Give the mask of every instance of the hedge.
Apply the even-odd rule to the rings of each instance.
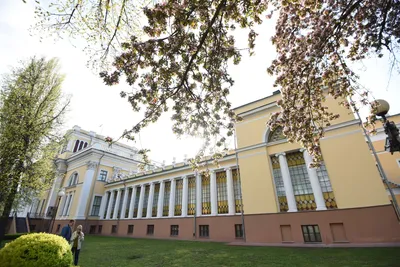
[[[5,267],[10,267],[14,266],[23,267],[52,267],[56,266],[61,267],[68,267],[72,266],[72,255],[69,243],[63,237],[56,235],[44,233],[33,233],[31,234],[23,235],[16,239],[6,244],[4,248],[0,249],[0,266]]]
[[[3,240],[13,240],[18,238],[23,235],[30,234],[28,233],[18,233],[16,234],[7,234],[5,235]]]

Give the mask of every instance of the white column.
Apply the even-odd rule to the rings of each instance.
[[[327,209],[325,203],[323,195],[319,181],[317,172],[315,168],[310,168],[309,166],[312,161],[312,159],[310,155],[305,148],[300,150],[303,154],[305,161],[306,166],[314,196],[316,204],[316,210],[325,210]]]
[[[235,204],[234,189],[233,184],[232,169],[230,168],[226,168],[225,171],[226,171],[227,183],[227,192],[229,215],[233,215],[236,213]]]
[[[104,219],[104,214],[107,202],[107,197],[109,196],[108,191],[106,191],[102,198],[102,199],[99,212],[99,219]]]
[[[169,217],[173,217],[174,216],[175,204],[175,197],[176,185],[176,181],[174,178],[170,180],[171,182],[170,192],[169,207]]]
[[[188,208],[188,177],[186,176],[184,176],[182,177],[183,181],[182,199],[182,216],[185,217],[187,216]]]
[[[133,186],[132,189],[132,194],[129,208],[128,219],[132,219],[133,217],[135,203],[136,197],[137,186]]]
[[[202,182],[201,184],[202,178],[200,174],[196,174],[196,216],[201,216],[202,214]]]
[[[129,187],[125,187],[125,191],[123,201],[121,210],[121,214],[120,219],[125,219],[126,210],[127,206],[128,197],[129,193]]]
[[[67,212],[67,208],[69,201],[69,200],[71,196],[71,194],[66,194],[65,197],[65,201],[62,211],[61,216],[65,216]]]
[[[107,209],[106,219],[109,220],[111,215],[111,211],[114,199],[115,191],[116,190],[112,190],[110,194],[110,198]]]
[[[122,189],[118,189],[117,192],[117,196],[115,206],[114,205],[113,219],[117,219],[118,217],[118,213],[120,202],[122,191]]]
[[[217,195],[217,188],[216,179],[216,175],[215,171],[211,171],[210,174],[210,192],[211,210],[211,215],[215,215],[214,216],[218,214]]]
[[[284,185],[285,189],[286,196],[288,204],[288,208],[289,208],[288,212],[296,212],[297,208],[294,193],[290,175],[289,169],[286,158],[285,153],[280,153],[276,155],[278,157]]]
[[[150,185],[150,189],[149,194],[147,206],[147,212],[146,216],[147,218],[151,218],[152,216],[153,201],[154,197],[155,182],[152,182]]]
[[[93,161],[88,161],[87,164],[87,168],[83,182],[80,195],[79,198],[79,205],[77,206],[76,219],[85,219],[86,217],[86,210],[89,197],[89,195],[92,185],[96,168],[97,168],[98,163]]]
[[[52,187],[49,193],[49,195],[45,210],[44,212],[47,218],[47,213],[49,209],[49,207],[53,207],[55,210],[56,206],[56,203],[61,184],[61,181],[64,175],[65,174],[57,174],[57,176],[54,181],[52,185]]]
[[[158,199],[157,210],[157,218],[161,218],[163,214],[164,198],[165,186],[165,182],[164,180],[160,182],[160,187]]]
[[[70,214],[70,210],[73,203],[73,202],[75,191],[73,191],[70,197],[70,200],[68,204],[67,214],[65,215],[69,216]]]
[[[145,189],[146,185],[142,183],[141,188],[139,200],[137,216],[137,218],[142,218],[142,214],[144,201]]]

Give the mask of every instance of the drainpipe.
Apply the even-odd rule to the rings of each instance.
[[[103,155],[100,158],[97,167],[96,175],[94,180],[92,184],[91,190],[90,191],[88,204],[89,206],[86,207],[86,213],[84,226],[86,226],[83,228],[87,230],[84,231],[89,232],[87,231],[88,216],[89,218],[90,206],[91,204],[90,199],[93,199],[94,188],[96,184],[97,178],[99,175],[100,169],[100,165],[101,161],[105,154],[105,151],[103,151]]]

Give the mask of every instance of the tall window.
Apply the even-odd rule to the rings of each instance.
[[[281,171],[278,157],[272,156],[274,157],[271,157],[272,166],[274,179],[276,191],[279,205],[280,212],[284,212],[288,211],[288,206],[285,189],[281,173]]]
[[[138,212],[138,207],[139,203],[140,195],[141,188],[139,187],[135,187],[134,190],[136,190],[135,201],[134,207],[134,211],[133,218],[137,218]]]
[[[128,190],[128,194],[127,203],[125,211],[122,212],[125,212],[125,218],[128,218],[129,210],[132,196],[133,190],[134,189],[130,188]]]
[[[77,184],[78,182],[78,173],[76,172],[74,172],[70,177],[69,179],[68,186],[72,186]]]
[[[182,202],[183,184],[183,179],[178,179],[180,180],[176,180],[176,186],[175,197],[175,201],[174,216],[181,216],[182,214]]]
[[[273,142],[286,139],[287,138],[283,135],[283,131],[282,127],[277,127],[276,129],[271,132],[270,133],[268,137],[268,142]]]
[[[99,216],[100,207],[102,199],[102,196],[95,196],[93,202],[91,213],[91,216]]]
[[[163,207],[163,216],[169,216],[169,201],[171,190],[171,182],[169,181],[167,182],[165,182],[164,196]]]
[[[114,193],[112,204],[110,216],[110,218],[113,218],[114,214],[114,209],[116,204],[117,194],[118,193]]]
[[[73,151],[74,152],[78,151],[78,149],[80,141],[78,140],[76,140]]]
[[[293,153],[287,153],[286,157],[288,165],[294,193],[297,207],[298,210],[316,210],[316,205],[314,196],[308,174],[307,169],[302,152],[295,152]]]
[[[191,177],[189,178],[188,179],[188,209],[187,214],[190,215],[194,215],[196,210],[196,181],[195,177]]]
[[[119,202],[118,211],[117,218],[121,218],[122,205],[123,203],[124,196],[126,192],[126,190],[122,190],[121,193],[120,201]]]
[[[147,215],[147,209],[149,193],[150,189],[150,185],[146,185],[145,187],[145,191],[143,204],[142,213],[142,217],[146,217]]]
[[[241,196],[240,192],[241,188],[238,172],[240,171],[238,169],[234,169],[233,171],[232,169],[232,174],[234,190],[235,206],[235,211],[236,213],[240,213],[241,211]]]
[[[110,200],[111,192],[107,192],[106,199],[107,199],[106,204],[104,211],[103,218],[106,218],[107,210],[108,212],[108,207]]]
[[[68,216],[69,214],[70,209],[73,196],[71,193],[70,195],[67,207],[65,214],[66,215]]]
[[[333,209],[337,208],[337,204],[336,202],[334,193],[331,184],[325,164],[322,162],[320,167],[317,168],[317,173],[319,181],[327,209]]]
[[[227,214],[229,211],[228,201],[227,192],[227,180],[226,173],[227,172],[223,171],[221,172],[217,172],[216,175],[217,190],[218,210],[218,214]]]
[[[211,214],[211,205],[210,186],[210,176],[208,176],[202,175],[202,214]]]
[[[108,173],[108,171],[104,170],[100,170],[100,173],[98,179],[100,181],[106,181]]]
[[[160,190],[160,183],[156,183],[158,184],[155,184],[154,193],[153,201],[152,212],[152,217],[156,217],[157,216],[157,212],[158,202]]]

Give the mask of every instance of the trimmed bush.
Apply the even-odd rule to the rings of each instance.
[[[5,247],[0,250],[0,266],[5,267],[17,266],[20,267],[68,267],[72,266],[72,255],[70,246],[66,240],[60,236],[44,233],[32,233],[34,234],[23,235],[13,241],[6,244]]]

